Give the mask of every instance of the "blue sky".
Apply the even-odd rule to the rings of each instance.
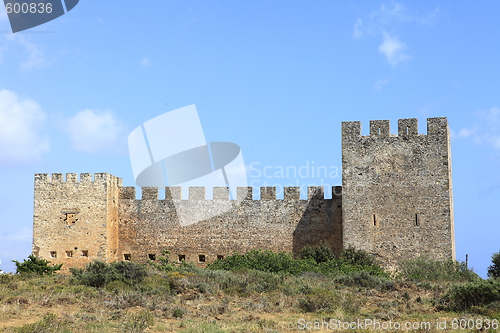
[[[122,178],[125,185],[134,185],[127,147],[127,137],[131,130],[153,117],[195,103],[207,141],[235,142],[241,147],[251,185],[341,185],[341,121],[357,120],[362,121],[362,134],[368,134],[369,119],[391,119],[391,133],[397,134],[397,118],[419,118],[419,133],[426,133],[426,118],[447,116],[451,131],[456,250],[459,261],[469,254],[469,263],[484,278],[493,253],[500,250],[499,202],[500,196],[500,41],[499,1],[433,1],[387,2],[364,1],[152,1],[82,1],[66,15],[28,31],[12,34],[5,12],[0,10],[0,177],[3,189],[0,193],[0,266],[5,272],[15,269],[10,259],[24,259],[31,252],[33,208],[33,181],[35,173],[108,172]],[[281,177],[279,167],[303,167],[303,176]],[[312,175],[312,165],[328,167],[329,175]]]

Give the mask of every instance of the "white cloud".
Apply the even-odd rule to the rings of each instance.
[[[107,110],[103,112],[89,110],[85,110],[79,112],[74,116],[67,120],[67,124],[66,131],[69,136],[73,150],[94,154],[103,153],[123,154],[126,150],[126,142],[127,142],[125,126],[117,118],[111,110]]]
[[[378,10],[373,11],[367,18],[356,18],[354,25],[353,38],[358,39],[365,34],[377,38],[381,35],[385,38],[379,48],[379,52],[385,55],[393,67],[405,60],[411,59],[411,57],[406,51],[408,47],[397,38],[391,36],[387,31],[393,31],[402,25],[417,24],[430,26],[437,20],[440,8],[438,7],[424,15],[413,13],[406,9],[405,6],[397,2],[391,2],[389,5],[381,4]]]
[[[374,85],[374,89],[378,91],[382,89],[384,85],[386,85],[389,81],[389,79],[381,79],[377,81]]]
[[[459,138],[466,138],[473,134],[475,131],[475,129],[470,129],[464,128],[460,130],[457,136]]]
[[[356,39],[360,38],[363,34],[363,23],[362,19],[358,18],[355,23],[354,28],[353,37]]]
[[[150,66],[152,65],[151,60],[150,58],[144,58],[141,62],[141,66]]]
[[[14,92],[7,90],[0,90],[0,164],[11,165],[23,164],[39,160],[42,154],[49,151],[49,141],[48,136],[41,134],[42,124],[47,115],[41,111],[40,105],[28,98],[22,99]]]
[[[19,242],[32,240],[33,235],[32,231],[34,230],[31,228],[25,227],[15,233],[10,235],[0,236],[0,239],[4,241]]]
[[[19,64],[22,70],[29,70],[46,67],[52,65],[55,61],[55,59],[48,61],[45,52],[45,46],[31,42],[29,35],[17,34],[7,34],[0,37],[5,37],[5,43],[0,49],[0,61],[3,53],[8,50],[16,55],[15,59],[20,60]]]
[[[406,49],[406,44],[402,43],[395,37],[390,36],[387,32],[383,32],[384,39],[383,43],[379,47],[379,52],[386,56],[387,59],[392,66],[397,66],[401,62],[412,58],[404,52]]]
[[[487,111],[476,112],[471,126],[460,130],[457,136],[459,138],[471,138],[475,144],[479,144],[486,143],[491,145],[495,149],[500,149],[500,108],[494,107]]]

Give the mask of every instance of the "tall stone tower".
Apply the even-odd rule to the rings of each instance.
[[[111,261],[116,260],[118,244],[118,201],[119,189],[122,185],[122,179],[106,173],[95,174],[93,181],[90,173],[81,174],[80,181],[77,181],[77,173],[67,173],[65,182],[62,174],[52,174],[52,177],[46,174],[35,174],[34,204],[33,245],[33,253],[40,258],[50,260],[52,264],[63,263],[64,270],[70,267],[83,267],[94,259],[105,261]]]
[[[427,135],[419,134],[417,119],[399,119],[398,124],[398,136],[390,135],[390,124],[388,120],[370,121],[370,136],[361,136],[361,125],[359,121],[342,123],[342,182],[343,200],[342,205],[344,246],[352,245],[375,255],[386,267],[394,266],[397,261],[414,258],[422,254],[427,254],[436,259],[455,259],[455,255],[450,144],[449,128],[446,118],[428,118],[427,123]]]

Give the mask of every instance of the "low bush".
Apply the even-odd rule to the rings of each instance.
[[[347,275],[340,276],[335,279],[335,282],[348,286],[353,287],[362,287],[372,289],[380,289],[384,287],[389,280],[384,278],[371,275],[365,271],[361,271],[356,273]]]
[[[234,253],[223,259],[207,265],[208,268],[216,270],[227,270],[250,269],[275,273],[283,273],[295,275],[304,272],[308,272],[321,273],[327,275],[335,275],[348,274],[362,271],[366,271],[371,275],[386,277],[388,276],[378,264],[376,264],[372,258],[367,252],[350,247],[342,251],[338,259],[333,256],[333,251],[326,245],[319,245],[321,246],[305,248],[302,254],[302,259],[296,259],[290,253],[284,252],[275,253],[269,250],[253,250],[243,254]]]
[[[292,254],[285,252],[276,253],[269,250],[252,250],[243,254],[234,253],[221,260],[216,261],[207,265],[208,268],[216,270],[219,269],[225,270],[250,269],[268,272],[278,273],[279,272],[291,274],[297,274],[304,271],[313,270],[316,265],[314,259],[310,258],[301,260],[293,258]]]
[[[480,280],[480,277],[471,269],[467,268],[464,262],[460,262],[453,260],[436,260],[432,259],[427,256],[422,256],[417,259],[405,261],[400,265],[400,277],[406,280],[431,281],[467,282],[471,282]]]
[[[128,285],[133,285],[142,281],[147,274],[147,273],[143,265],[129,262],[114,262],[110,264],[98,261],[91,262],[84,269],[74,268],[70,268],[70,271],[80,284],[98,288],[106,286],[109,283],[115,281],[120,281]]]
[[[123,324],[123,331],[127,333],[129,332],[132,333],[142,332],[154,324],[154,319],[153,314],[146,310],[144,310],[134,314],[130,315],[126,323]]]
[[[66,333],[72,332],[68,328],[66,323],[57,319],[57,315],[50,313],[44,316],[40,321],[30,324],[25,324],[18,328],[15,328],[14,332],[19,333]]]
[[[44,259],[40,259],[32,254],[28,256],[28,259],[24,259],[22,263],[16,260],[12,260],[16,266],[16,273],[21,274],[27,274],[48,275],[52,274],[61,269],[63,264],[53,265],[49,265],[51,262]]]
[[[325,262],[332,260],[335,260],[335,254],[331,247],[325,244],[321,244],[313,247],[307,246],[302,249],[301,254],[301,258],[303,259],[307,259],[312,258],[316,263],[320,263]]]
[[[443,300],[447,308],[457,311],[465,310],[469,309],[473,306],[484,306],[499,300],[500,298],[500,281],[493,279],[483,280],[474,282],[470,282],[453,286],[444,296]]]

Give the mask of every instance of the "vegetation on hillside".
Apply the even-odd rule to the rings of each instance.
[[[111,263],[93,262],[83,269],[72,269],[70,274],[30,274],[24,270],[22,274],[0,275],[0,331],[11,332],[281,332],[304,331],[299,329],[300,321],[326,323],[350,322],[358,319],[385,322],[433,323],[430,332],[443,332],[435,327],[437,321],[448,320],[448,331],[453,331],[450,323],[481,323],[485,329],[487,322],[493,332],[500,319],[500,279],[494,277],[484,280],[461,263],[452,261],[436,261],[425,256],[403,263],[395,277],[385,273],[366,252],[348,248],[336,257],[328,247],[322,246],[304,249],[300,259],[285,253],[254,251],[244,254],[233,254],[202,269],[189,262],[170,262],[167,251],[156,261],[145,265],[127,262]],[[366,327],[366,332],[379,332],[371,327]]]

